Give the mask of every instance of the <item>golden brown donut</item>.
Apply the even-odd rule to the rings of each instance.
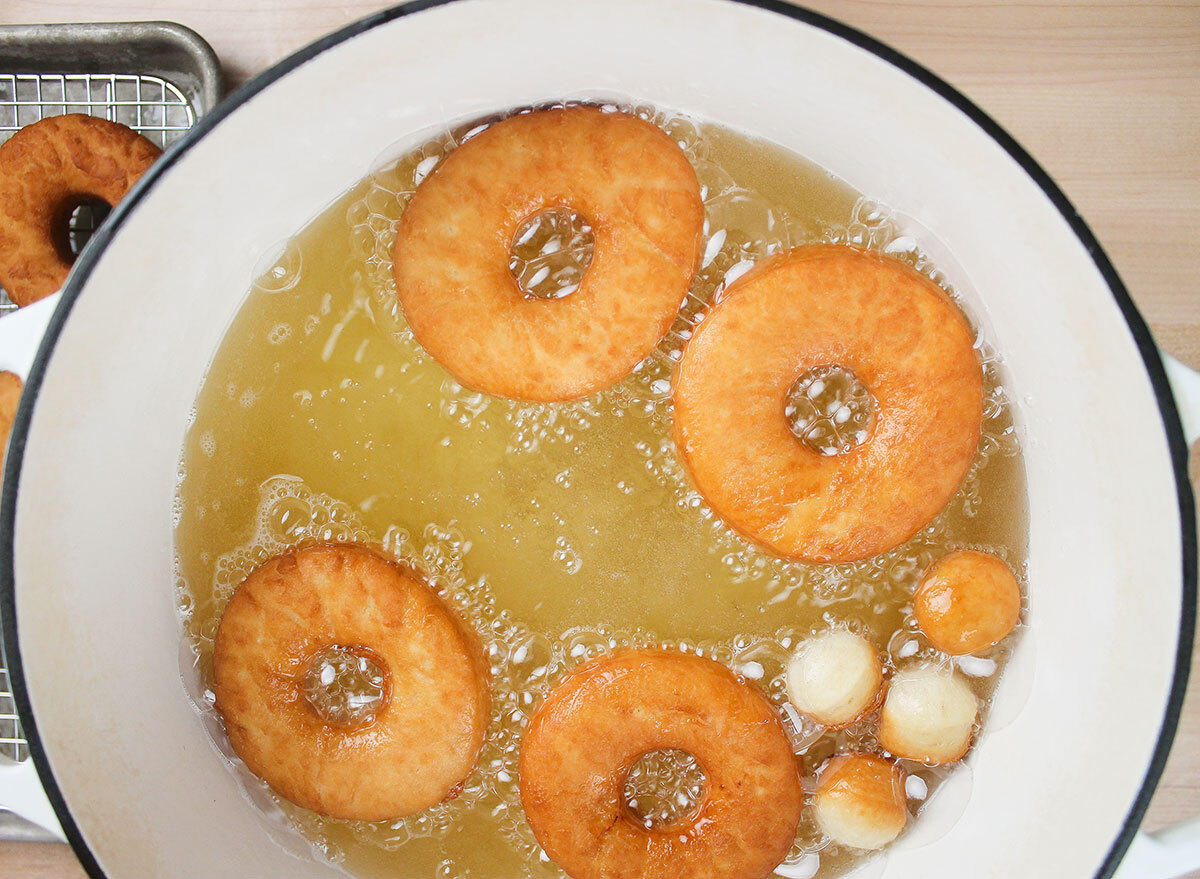
[[[11,433],[23,388],[23,380],[13,372],[3,371],[0,375],[0,475],[2,475],[3,465],[6,455],[8,440]]]
[[[215,700],[234,750],[252,772],[264,779],[277,793],[300,806],[333,817],[371,821],[393,819],[423,810],[453,795],[475,765],[489,722],[488,670],[477,642],[430,588],[403,567],[365,547],[348,544],[317,544],[275,557],[251,573],[231,597],[217,632],[213,661]],[[335,645],[375,660],[388,677],[384,700],[371,721],[357,726],[325,723],[301,691],[313,660]]]
[[[632,115],[578,106],[515,115],[495,124],[456,148],[420,185],[400,220],[394,252],[394,275],[403,311],[419,343],[465,385],[497,396],[536,401],[561,401],[581,397],[616,383],[648,355],[668,331],[687,292],[701,254],[704,210],[696,174],[682,151],[663,130]],[[594,247],[592,259],[577,290],[561,300],[526,297],[509,270],[509,254],[518,227],[528,218],[552,208],[570,208],[591,225]]]
[[[705,658],[659,649],[625,649],[587,664],[564,679],[538,708],[526,733],[520,757],[520,789],[527,820],[548,856],[574,879],[760,879],[769,876],[790,850],[801,815],[803,799],[798,763],[778,716],[768,699],[721,664]],[[693,755],[705,775],[706,789],[692,814],[670,824],[649,828],[636,819],[623,798],[626,775],[642,755],[660,749],[678,749]]]
[[[694,332],[679,365],[674,392],[676,444],[696,484],[713,508],[738,531],[788,557],[815,562],[858,561],[900,545],[937,515],[958,490],[975,456],[982,422],[982,370],[968,322],[947,295],[924,275],[894,259],[846,246],[824,245],[798,248],[769,259],[735,282]],[[785,414],[785,399],[795,381],[812,368],[827,365],[851,369],[866,386],[874,399],[874,425],[867,440],[846,453],[824,457],[794,437]]]
[[[987,552],[966,550],[953,552],[936,561],[925,574],[914,596],[914,613],[921,630],[935,647],[951,655],[970,654],[990,649],[1010,634],[1020,619],[1021,593],[1016,578],[1003,560]]]
[[[24,306],[56,292],[65,280],[73,262],[68,240],[68,219],[77,206],[95,198],[114,206],[158,157],[162,150],[145,138],[121,124],[79,113],[45,118],[21,129],[0,147],[0,284],[16,304]]]
[[[865,850],[876,850],[893,841],[905,827],[908,819],[905,790],[905,774],[899,765],[865,753],[834,756],[820,771],[814,804],[817,823],[823,832],[838,843]]]

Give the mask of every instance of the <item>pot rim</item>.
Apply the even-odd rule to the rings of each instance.
[[[1182,602],[1174,674],[1163,720],[1147,770],[1133,803],[1094,879],[1111,879],[1138,830],[1159,781],[1176,734],[1189,676],[1196,616],[1197,543],[1194,499],[1188,472],[1189,449],[1158,348],[1147,325],[1097,238],[1061,189],[1029,153],[990,116],[950,84],[919,63],[861,31],[822,14],[781,0],[724,0],[765,10],[822,30],[867,51],[905,73],[951,103],[1005,150],[1041,189],[1085,247],[1108,286],[1128,326],[1149,377],[1163,423],[1173,467],[1180,518],[1182,558]],[[160,179],[182,157],[226,117],[258,93],[327,50],[396,19],[458,0],[411,0],[360,19],[309,44],[250,79],[208,113],[155,164],[117,206],[80,255],[68,279],[30,371],[10,438],[0,498],[0,627],[12,693],[35,768],[70,846],[91,879],[110,879],[90,849],[59,788],[34,719],[23,670],[17,624],[15,572],[13,558],[17,492],[33,405],[61,331],[91,272],[119,228]]]

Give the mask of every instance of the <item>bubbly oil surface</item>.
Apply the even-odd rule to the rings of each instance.
[[[911,618],[910,597],[925,566],[951,548],[974,547],[997,552],[1024,578],[1027,520],[1024,472],[999,359],[981,338],[986,380],[984,433],[972,475],[946,510],[907,545],[855,564],[808,565],[784,561],[735,535],[706,505],[675,458],[670,437],[672,371],[691,330],[715,296],[757,259],[797,244],[832,240],[885,250],[948,285],[887,212],[798,155],[724,128],[645,107],[632,108],[669,132],[696,166],[708,211],[703,265],[670,335],[624,382],[590,398],[567,404],[528,404],[493,398],[462,387],[417,345],[405,325],[391,278],[390,252],[397,221],[417,185],[456,144],[480,130],[478,123],[432,134],[379,168],[301,231],[253,282],[201,389],[183,451],[177,520],[178,594],[185,635],[185,677],[209,728],[277,839],[298,831],[317,854],[358,875],[415,879],[561,877],[523,822],[516,771],[522,729],[542,697],[569,668],[623,644],[664,644],[712,656],[763,687],[777,705],[804,765],[811,794],[813,769],[840,747],[875,748],[873,717],[835,734],[814,726],[786,703],[782,669],[804,635],[837,624],[868,634],[896,666],[917,662],[951,663],[922,640]],[[225,601],[252,567],[287,547],[316,538],[375,542],[420,568],[480,635],[492,666],[493,717],[482,759],[457,798],[418,815],[380,825],[325,819],[275,798],[233,757],[211,707],[211,646]],[[626,788],[650,821],[687,808],[700,785],[687,759],[642,760]],[[807,810],[792,852],[777,874],[788,879],[844,875],[862,857],[823,838]],[[823,399],[802,401],[804,424],[821,424],[828,454],[854,443],[861,406],[842,416]],[[955,661],[987,704],[1015,636],[987,655]],[[951,772],[969,778],[969,767],[929,768],[905,762],[913,821],[940,782]],[[569,295],[580,273],[559,255],[547,260],[556,295]],[[539,283],[539,253],[518,252],[512,269],[525,283]],[[333,712],[350,710],[369,694],[336,692]],[[569,250],[590,246],[564,225]],[[356,669],[376,689],[377,669]]]

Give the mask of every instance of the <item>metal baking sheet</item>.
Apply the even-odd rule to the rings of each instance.
[[[0,144],[22,127],[49,116],[84,112],[127,125],[166,150],[219,101],[223,79],[215,52],[200,36],[186,27],[168,22],[0,26]],[[6,667],[0,661],[0,757],[21,761],[29,757],[17,716]],[[84,204],[71,217],[71,248],[78,254],[106,212]],[[44,840],[50,838],[42,830],[0,810],[0,839]],[[15,307],[0,287],[0,318]]]

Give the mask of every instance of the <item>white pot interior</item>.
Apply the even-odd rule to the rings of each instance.
[[[988,731],[972,757],[973,787],[962,818],[938,840],[892,853],[885,875],[933,878],[1092,875],[1108,852],[1146,773],[1171,687],[1181,603],[1180,523],[1170,453],[1150,382],[1125,320],[1092,259],[1044,193],[1000,146],[950,102],[869,52],[812,25],[724,0],[594,0],[566,5],[552,0],[460,1],[392,20],[312,58],[244,102],[173,162],[128,215],[74,302],[39,390],[21,473],[15,541],[19,650],[37,728],[62,796],[94,857],[112,879],[331,875],[333,868],[290,856],[279,848],[209,742],[180,682],[172,561],[172,506],[182,438],[206,367],[264,257],[370,169],[377,157],[434,125],[531,102],[600,93],[631,96],[768,137],[823,165],[859,190],[919,220],[923,245],[954,257],[946,267],[1005,357],[1022,421],[1031,506],[1030,627],[1000,696],[1010,700],[1011,723]]]

